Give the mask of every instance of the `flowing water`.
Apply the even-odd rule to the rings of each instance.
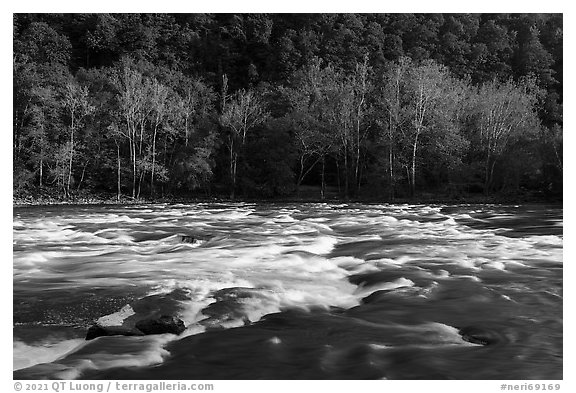
[[[13,209],[14,378],[118,379],[562,379],[563,226],[562,207],[474,205],[451,206],[330,204],[266,205],[240,203],[225,204],[35,207]],[[86,331],[95,322],[120,325],[145,303],[145,307],[163,307],[183,320],[187,330],[182,335],[108,336],[85,341]]]

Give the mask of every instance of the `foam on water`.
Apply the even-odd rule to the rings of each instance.
[[[60,338],[49,339],[29,344],[16,339],[13,343],[13,370],[17,370],[29,367],[37,364],[53,362],[71,351],[78,348],[84,343],[84,339],[77,339],[63,340]]]
[[[39,363],[21,372],[24,377],[38,380],[41,375],[52,379],[63,379],[67,380],[81,378],[84,372],[91,370],[105,370],[118,367],[142,367],[161,363],[170,353],[163,348],[168,343],[174,340],[176,336],[169,334],[140,337],[126,337],[122,336],[100,337],[78,347],[66,356],[49,363]]]
[[[356,294],[362,297],[366,296],[373,293],[377,291],[387,290],[391,290],[404,287],[411,287],[415,285],[414,282],[409,279],[402,277],[390,282],[382,283],[373,285],[361,286],[356,290]]]
[[[15,295],[45,296],[44,290],[101,291],[101,296],[133,287],[148,295],[163,294],[182,288],[189,298],[181,301],[180,316],[187,327],[185,335],[197,334],[212,328],[232,328],[259,321],[266,315],[292,309],[306,310],[338,308],[349,309],[360,304],[364,298],[378,291],[394,292],[397,296],[426,298],[448,282],[466,281],[477,283],[506,274],[508,279],[518,272],[545,264],[562,264],[562,236],[549,234],[506,237],[507,230],[466,226],[467,221],[489,221],[494,218],[509,220],[505,215],[470,209],[445,214],[440,206],[398,205],[355,206],[350,204],[332,205],[322,203],[296,208],[261,208],[253,204],[219,205],[162,205],[147,207],[108,208],[104,211],[54,214],[47,218],[21,212],[14,218],[14,289]],[[96,344],[83,345],[62,359],[56,360],[77,345],[78,341],[15,342],[15,364],[26,367],[19,354],[29,351],[38,359],[38,370],[46,370],[60,378],[81,376],[83,371],[131,365],[140,366],[160,363],[168,354],[163,347],[176,337],[170,335],[142,338],[103,338],[99,341],[110,353],[93,353]],[[389,332],[400,330],[416,345],[431,345],[419,341],[418,336],[427,335],[434,338],[434,345],[468,345],[452,326],[432,323],[414,327],[379,326]],[[118,325],[135,312],[127,305],[108,316],[101,316],[100,324]],[[371,283],[351,284],[352,275],[376,275],[382,272],[394,273]],[[182,235],[200,239],[193,243],[182,243]],[[385,347],[371,349],[381,351],[394,345],[386,342]],[[114,344],[125,348],[114,353]]]

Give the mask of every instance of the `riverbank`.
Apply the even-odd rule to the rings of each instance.
[[[382,203],[405,204],[446,204],[450,205],[469,204],[542,204],[563,205],[562,196],[529,193],[517,194],[496,194],[492,195],[472,194],[455,197],[450,195],[436,194],[421,194],[414,197],[390,198],[367,197],[363,198],[351,198],[347,200],[342,198],[334,197],[322,199],[315,197],[292,197],[258,198],[253,197],[232,199],[223,196],[209,197],[188,197],[176,196],[156,198],[134,198],[122,195],[119,200],[116,194],[98,193],[100,194],[86,194],[67,198],[51,195],[13,195],[13,207],[60,205],[119,205],[164,203],[173,204],[180,203],[184,204],[203,203],[230,203],[235,202],[258,203],[360,203],[369,204]]]

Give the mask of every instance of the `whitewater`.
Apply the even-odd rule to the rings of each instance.
[[[341,204],[318,203],[302,204],[199,203],[114,206],[59,206],[14,208],[13,215],[13,377],[20,379],[541,379],[562,379],[563,231],[562,207],[552,206]],[[173,314],[183,321],[186,329],[181,335],[107,336],[85,341],[88,328],[95,324],[118,326],[149,307]]]

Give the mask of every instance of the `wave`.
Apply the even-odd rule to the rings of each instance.
[[[13,370],[17,370],[27,368],[37,364],[53,362],[80,346],[84,343],[84,338],[64,340],[60,338],[53,339],[46,339],[40,342],[28,343],[15,339],[13,343]]]
[[[442,301],[457,309],[468,300],[506,308],[530,291],[540,294],[543,302],[561,302],[561,288],[551,287],[547,295],[537,286],[557,274],[562,265],[562,236],[543,233],[508,237],[505,230],[467,225],[468,221],[482,219],[483,212],[458,207],[448,211],[439,206],[395,205],[312,204],[306,207],[271,208],[250,204],[221,204],[217,205],[171,205],[119,208],[101,211],[45,217],[23,214],[14,219],[14,298],[46,298],[47,312],[81,313],[79,309],[96,301],[106,302],[121,293],[137,294],[139,300],[180,290],[186,295],[177,300],[177,314],[187,326],[184,337],[259,324],[268,315],[294,310],[307,312],[372,308],[377,313],[404,312],[402,307],[394,308],[394,303],[415,307]],[[169,355],[166,346],[177,337],[160,335],[155,337],[102,337],[88,344],[78,340],[45,338],[31,343],[15,340],[15,367],[31,376],[49,375],[55,378],[78,378],[89,370],[102,370],[129,365],[139,367],[161,364]],[[383,336],[390,335],[390,342],[365,341],[360,349],[333,348],[325,357],[325,365],[344,364],[356,349],[370,358],[400,346],[468,346],[451,325],[431,321],[409,325],[378,324]],[[98,323],[119,326],[138,312],[129,298],[114,308],[116,312],[98,316]],[[69,305],[71,293],[87,301],[76,308]],[[285,339],[279,334],[269,339],[271,344],[281,346]],[[38,361],[25,363],[26,353]],[[514,221],[500,214],[499,219]],[[522,286],[511,285],[516,279]]]

